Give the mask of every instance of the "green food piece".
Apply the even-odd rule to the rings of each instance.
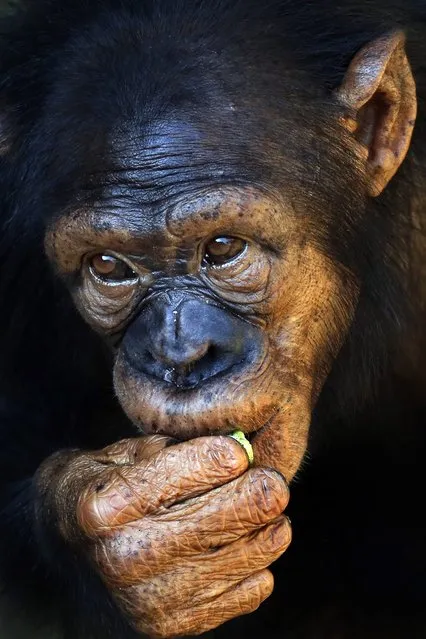
[[[236,440],[244,449],[246,453],[249,460],[250,464],[253,464],[254,458],[254,454],[252,446],[245,436],[244,432],[237,430],[232,433],[229,436]]]

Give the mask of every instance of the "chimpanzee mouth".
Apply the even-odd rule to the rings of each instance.
[[[269,427],[276,416],[279,412],[281,410],[277,407],[272,414],[264,424],[255,430],[253,430],[246,432],[243,427],[240,427],[241,432],[242,431],[249,442],[252,443],[256,436],[260,434]]]

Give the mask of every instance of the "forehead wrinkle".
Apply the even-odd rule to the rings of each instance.
[[[148,156],[156,157],[158,155],[163,156],[166,151],[169,157],[179,157],[183,150],[192,149],[197,147],[201,149],[207,142],[206,137],[198,128],[188,122],[180,120],[164,121],[158,123],[158,126],[152,126],[148,132],[146,150]]]
[[[203,148],[203,138],[200,132],[193,126],[187,122],[177,120],[173,121],[161,121],[145,127],[139,127],[134,123],[128,128],[111,138],[110,149],[112,156],[116,161],[117,170],[139,170],[150,169],[154,166],[169,168],[181,165],[174,161],[189,155],[194,160],[193,150]],[[170,159],[170,164],[166,161]]]
[[[222,181],[235,182],[242,170],[240,157],[230,154],[229,144],[225,146],[217,134],[175,116],[175,119],[158,121],[148,126],[140,125],[134,122],[111,137],[109,152],[112,163],[111,178],[116,181],[136,190],[147,191],[147,198],[156,196],[160,199],[175,194],[191,191],[195,186],[216,186]]]

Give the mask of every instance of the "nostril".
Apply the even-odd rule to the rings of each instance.
[[[234,350],[212,342],[200,345],[179,349],[172,347],[165,349],[158,349],[152,344],[146,349],[139,363],[140,368],[148,375],[176,386],[181,389],[191,389],[210,378],[214,377],[232,368],[235,364],[240,364],[242,360],[240,349]]]
[[[198,357],[194,357],[185,362],[175,366],[174,368],[181,377],[188,376],[195,372],[201,368],[208,367],[212,363],[213,363],[218,356],[218,350],[216,346],[212,345],[208,345],[203,354],[200,349],[198,352]]]
[[[187,380],[191,383],[198,384],[221,373],[230,369],[235,363],[235,357],[231,350],[224,349],[216,344],[210,344],[205,353],[198,361],[191,363],[191,366],[186,368],[186,374]]]
[[[212,344],[210,344],[205,353],[199,361],[198,363],[201,365],[206,365],[206,368],[207,367],[214,362],[214,361],[218,359],[219,355],[219,350],[216,345]]]
[[[176,374],[176,375],[180,380],[193,378],[194,376],[198,376],[199,371],[209,366],[214,360],[216,356],[217,348],[210,344],[206,349],[202,349],[204,353],[199,348],[198,356],[194,356],[178,364],[174,363],[173,370]]]
[[[144,359],[146,364],[148,365],[153,364],[156,360],[150,350],[146,350],[144,354]]]
[[[208,343],[199,345],[186,345],[186,347],[178,348],[176,344],[171,345],[165,344],[160,346],[152,344],[143,352],[142,357],[139,364],[144,371],[149,374],[162,379],[170,383],[175,383],[175,380],[183,380],[190,377],[194,377],[197,373],[200,362],[207,363],[213,360],[217,349]]]

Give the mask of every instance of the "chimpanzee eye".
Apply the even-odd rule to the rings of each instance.
[[[244,251],[247,244],[243,239],[229,236],[224,236],[220,237],[217,237],[209,241],[206,246],[205,249],[204,259],[205,263],[211,266],[220,266],[234,259]]]
[[[97,254],[92,257],[89,262],[90,270],[97,278],[109,282],[116,282],[133,280],[137,278],[137,274],[123,261],[116,257],[106,254]]]

